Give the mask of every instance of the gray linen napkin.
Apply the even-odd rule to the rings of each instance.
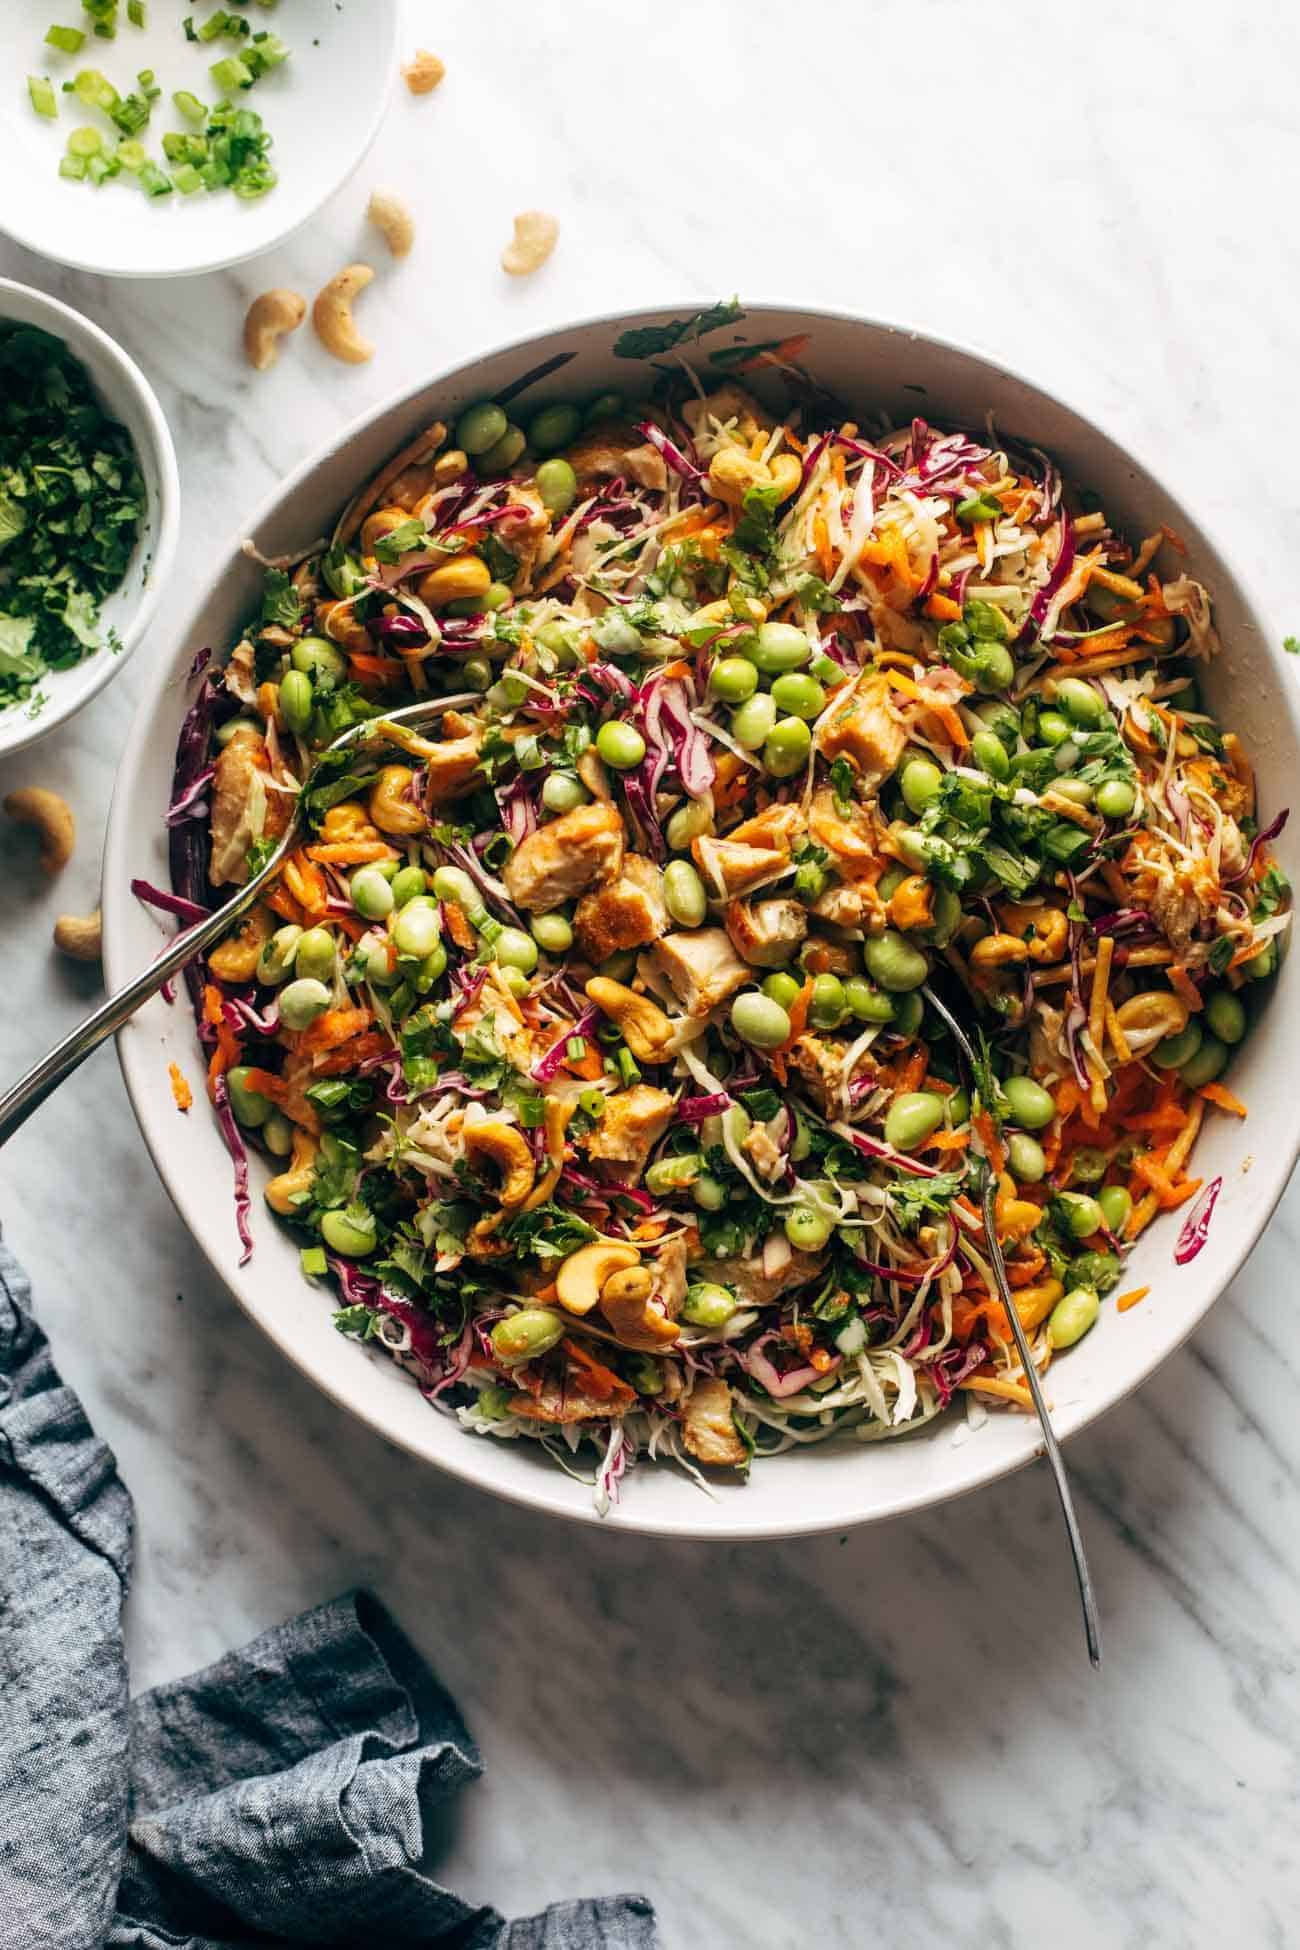
[[[191,1678],[129,1700],[120,1613],[130,1577],[132,1505],[109,1450],[92,1432],[76,1395],[61,1382],[30,1312],[29,1282],[0,1243],[0,1945],[6,1950],[233,1950],[285,1942],[316,1950],[423,1945],[445,1950],[656,1950],[652,1906],[636,1895],[555,1905],[540,1916],[511,1923],[444,1890],[426,1872],[426,1819],[482,1770],[478,1754],[455,1706],[375,1599],[353,1592],[270,1631]]]

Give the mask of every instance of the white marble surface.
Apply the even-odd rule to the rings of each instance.
[[[459,1696],[489,1764],[447,1833],[441,1867],[453,1883],[516,1912],[582,1889],[644,1888],[658,1903],[669,1950],[732,1945],[1281,1945],[1295,1941],[1300,1800],[1298,1378],[1291,1359],[1300,1196],[1293,1191],[1246,1272],[1193,1341],[1149,1386],[1071,1448],[1108,1634],[1104,1675],[1088,1673],[1049,1483],[1040,1469],[945,1511],[842,1538],[716,1552],[541,1522],[425,1472],[334,1411],[267,1346],[192,1251],[136,1135],[111,1050],[101,1052],[0,1159],[0,1215],[30,1271],[60,1362],[115,1450],[138,1502],[139,1566],[129,1625],[136,1684],[178,1674],[301,1606],[362,1580],[384,1596]],[[1206,0],[1097,0],[1087,9],[961,0],[806,0],[796,9],[747,0],[567,0],[562,8],[411,1],[408,36],[443,53],[450,76],[432,102],[398,97],[374,158],[317,222],[270,261],[167,288],[82,279],[0,245],[0,269],[79,304],[120,337],[152,374],[176,432],[186,501],[176,606],[237,518],[341,419],[475,347],[591,310],[740,292],[854,306],[980,342],[1122,429],[1208,517],[1256,584],[1279,631],[1300,626],[1294,567],[1296,73],[1300,17],[1280,0],[1237,11]],[[10,1075],[88,1003],[95,987],[47,948],[54,913],[94,904],[98,843],[118,752],[149,653],[72,725],[0,775],[61,786],[77,806],[82,845],[56,893],[12,832],[0,834],[5,996],[0,1067]],[[247,295],[279,281],[308,289],[358,248],[367,189],[382,179],[412,192],[424,213],[419,246],[363,302],[379,355],[356,371],[329,364],[304,334],[270,377],[240,367],[236,335]],[[559,253],[534,282],[510,284],[495,264],[514,210],[539,203],[562,217]]]

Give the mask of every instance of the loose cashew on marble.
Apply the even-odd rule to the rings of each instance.
[[[73,959],[88,963],[99,962],[102,952],[101,912],[97,908],[93,915],[85,916],[62,915],[56,920],[53,931],[54,945],[64,954]]]
[[[39,863],[49,875],[59,872],[71,857],[75,842],[75,821],[71,808],[61,796],[47,789],[36,787],[22,787],[8,794],[3,801],[3,809],[17,824],[29,826],[37,833],[40,841]]]
[[[367,210],[367,218],[381,234],[394,258],[403,258],[411,251],[415,234],[415,223],[413,214],[408,204],[392,190],[378,188],[371,194]]]
[[[374,278],[373,268],[361,262],[346,267],[327,283],[318,294],[312,307],[312,321],[317,337],[326,351],[343,362],[357,364],[367,362],[373,356],[374,345],[359,334],[352,312],[353,303]]]
[[[511,276],[526,276],[539,269],[554,250],[559,234],[559,220],[544,212],[533,210],[521,213],[515,217],[513,238],[503,251],[501,259],[502,267]]]
[[[401,71],[409,91],[415,95],[424,95],[432,92],[444,79],[446,72],[445,62],[427,49],[418,49],[414,57],[403,65]]]
[[[276,362],[281,337],[298,329],[306,314],[306,299],[288,288],[274,288],[261,294],[252,301],[246,314],[243,337],[244,352],[248,363],[257,371],[267,370]]]

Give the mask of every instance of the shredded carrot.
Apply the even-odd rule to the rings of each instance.
[[[349,1006],[325,1011],[300,1036],[298,1047],[305,1050],[322,1051],[333,1049],[368,1028],[371,1018],[369,1009]]]
[[[176,1062],[171,1062],[168,1066],[172,1094],[177,1108],[182,1112],[187,1112],[193,1105],[193,1094],[190,1086]]]
[[[1199,1011],[1205,1006],[1200,991],[1190,977],[1185,966],[1179,963],[1172,963],[1167,971],[1171,988],[1192,1014]]]
[[[919,1148],[923,1151],[934,1151],[944,1154],[964,1149],[970,1143],[969,1134],[963,1130],[939,1129]]]
[[[1159,1208],[1158,1200],[1155,1193],[1149,1192],[1142,1197],[1134,1207],[1125,1227],[1125,1238],[1130,1239],[1136,1238],[1154,1218]]]
[[[914,700],[940,720],[953,745],[963,750],[971,741],[957,712],[944,700],[936,698],[931,692],[897,670],[890,669],[885,672],[889,686]]]
[[[1114,938],[1108,933],[1101,936],[1098,945],[1091,992],[1089,1014],[1089,1036],[1095,1048],[1101,1050],[1104,1036],[1105,1010],[1114,950]]]
[[[648,1219],[641,1222],[631,1230],[630,1237],[635,1240],[652,1241],[661,1237],[667,1227],[667,1221],[660,1219]]]
[[[1161,524],[1161,532],[1164,538],[1180,557],[1187,554],[1187,545],[1185,541],[1177,532],[1167,525]]]
[[[400,658],[392,658],[364,652],[351,652],[348,657],[349,674],[362,685],[386,684],[404,681],[406,674],[406,666]]]
[[[237,1065],[240,1054],[240,1043],[236,1034],[226,1021],[221,991],[212,984],[206,984],[203,993],[203,1018],[216,1032],[216,1043],[208,1065],[207,1078],[208,1092],[211,1099],[215,1101],[217,1081],[226,1070]]]
[[[917,1047],[910,1052],[898,1076],[896,1091],[900,1095],[913,1093],[918,1090],[923,1082],[928,1064],[928,1051],[922,1047]]]
[[[960,604],[936,591],[924,603],[924,613],[933,620],[951,621],[960,620],[963,612]]]
[[[685,511],[673,521],[665,526],[662,532],[664,539],[681,540],[710,526],[723,512],[722,504],[711,502],[702,506]]]
[[[1027,1387],[1023,1384],[977,1374],[968,1377],[957,1385],[962,1390],[1014,1402],[1023,1407],[1032,1410],[1033,1400]]]
[[[288,891],[313,922],[323,919],[328,911],[328,891],[323,875],[300,848],[285,860],[282,870]]]
[[[445,903],[444,910],[447,929],[457,947],[470,951],[476,947],[477,941],[474,930],[463,910],[456,902]]]
[[[1132,1052],[1119,1019],[1115,1006],[1108,996],[1105,1007],[1106,1026],[1115,1056],[1120,1065],[1126,1065],[1132,1061]]]
[[[814,518],[813,529],[814,552],[816,557],[819,574],[824,581],[829,581],[833,573],[834,564],[827,523],[819,512]]]
[[[1198,1093],[1200,1097],[1222,1110],[1242,1119],[1247,1117],[1247,1109],[1243,1102],[1225,1087],[1217,1083],[1212,1082],[1201,1087]]]
[[[583,1386],[596,1399],[607,1399],[619,1396],[630,1396],[632,1391],[615,1373],[598,1361],[574,1337],[565,1337],[561,1344],[569,1359],[583,1372]]]
[[[787,1051],[806,1029],[808,1013],[814,987],[813,979],[809,978],[804,983],[799,993],[790,1005],[789,1012],[790,1026],[790,1034],[782,1048]]]
[[[395,849],[381,841],[357,840],[316,845],[307,849],[308,857],[317,863],[339,865],[357,865],[399,857]]]
[[[288,1093],[288,1088],[283,1078],[260,1067],[250,1067],[246,1081],[248,1089],[255,1094],[260,1095],[277,1104],[283,1103]]]
[[[577,1058],[566,1058],[565,1066],[571,1074],[585,1081],[599,1080],[603,1073],[603,1059],[599,1046],[588,1040],[583,1055]]]
[[[1005,1168],[1005,1152],[990,1115],[985,1109],[981,1108],[973,1114],[971,1122],[980,1139],[985,1152],[996,1175],[1000,1176]]]
[[[1149,1286],[1141,1286],[1130,1290],[1117,1297],[1115,1304],[1117,1312],[1125,1312],[1136,1306],[1148,1295],[1151,1290]]]
[[[270,892],[263,895],[265,901],[282,920],[298,925],[303,925],[305,917],[302,909],[285,887],[277,884]]]
[[[759,349],[733,367],[733,371],[746,371],[760,365],[790,364],[797,360],[809,342],[810,334],[798,334],[781,341],[778,345]]]

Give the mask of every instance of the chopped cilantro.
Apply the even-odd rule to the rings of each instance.
[[[275,625],[288,630],[296,629],[303,619],[303,604],[289,576],[279,569],[271,568],[265,572],[262,605],[262,622],[267,625]]]
[[[1283,640],[1283,647],[1286,652],[1295,655],[1300,654],[1300,639],[1293,635],[1288,635]]]
[[[964,1173],[952,1170],[927,1179],[912,1177],[899,1178],[885,1188],[891,1210],[900,1227],[906,1231],[914,1230],[926,1214],[941,1215],[947,1212],[962,1186]]]
[[[737,323],[745,317],[738,298],[734,297],[684,319],[674,319],[661,326],[633,328],[620,335],[613,348],[615,356],[626,359],[642,359],[667,352],[688,339],[695,340],[728,324]]]

